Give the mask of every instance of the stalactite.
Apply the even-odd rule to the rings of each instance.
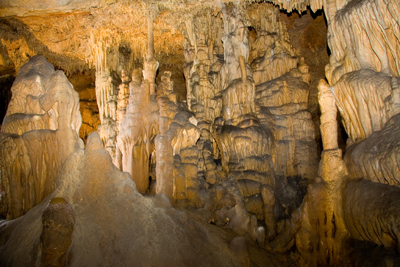
[[[10,219],[24,214],[58,186],[54,193],[67,197],[72,209],[66,213],[77,212],[77,232],[68,231],[68,245],[55,258],[64,265],[64,253],[70,253],[66,264],[75,265],[89,253],[71,238],[87,233],[80,228],[93,220],[81,221],[96,213],[101,229],[132,237],[132,228],[108,227],[113,218],[126,219],[116,206],[122,202],[113,195],[117,191],[129,205],[142,213],[155,210],[157,217],[136,216],[134,221],[118,220],[134,226],[141,218],[160,226],[165,216],[173,214],[167,221],[190,226],[181,240],[196,232],[197,226],[182,212],[171,206],[197,208],[210,223],[230,229],[239,237],[230,242],[232,250],[242,265],[264,265],[255,262],[254,247],[245,245],[245,234],[261,247],[257,253],[272,255],[290,255],[290,263],[306,266],[359,264],[353,259],[360,248],[351,244],[355,239],[385,246],[387,250],[398,248],[396,196],[400,182],[397,154],[400,118],[399,5],[396,0],[275,0],[271,3],[250,0],[233,2],[205,1],[164,1],[152,2],[112,1],[94,6],[95,1],[83,11],[78,9],[69,14],[6,16],[0,19],[0,62],[24,74],[24,65],[34,53],[42,53],[67,73],[94,68],[96,77],[96,96],[101,124],[98,129],[89,139],[87,149],[79,151],[67,160],[59,182],[54,183],[63,162],[72,151],[83,146],[76,135],[80,128],[77,100],[64,76],[52,69],[51,79],[44,74],[30,73],[23,84],[17,79],[0,137],[1,197],[0,211]],[[318,87],[323,150],[319,167],[315,139],[315,128],[308,105],[310,82],[316,81],[311,66],[293,46],[279,9],[305,11],[308,5],[314,11],[323,8],[328,26],[330,61],[326,68],[327,81],[321,80]],[[8,260],[9,244],[27,228],[10,229],[35,218],[49,224],[44,203],[20,220],[0,222],[2,262],[18,264]],[[116,248],[106,234],[104,240],[93,234],[99,250],[121,265],[129,265],[125,260],[127,247]],[[44,229],[41,254],[10,253],[12,260],[21,254],[37,265],[52,261]],[[349,138],[343,159],[338,140],[337,113],[338,109]],[[114,170],[108,154],[119,169],[129,173],[134,183]],[[149,247],[155,245],[146,231],[147,241],[136,242]],[[82,190],[75,187],[88,177],[92,180]],[[174,80],[183,68],[187,96],[182,80]],[[168,255],[164,264],[181,263]],[[145,254],[152,262],[153,249],[145,249]],[[156,246],[171,245],[168,238]],[[99,177],[105,183],[94,182],[93,177]],[[289,29],[305,26],[287,24]],[[156,195],[142,198],[139,193]],[[102,160],[93,163],[93,155]],[[381,195],[382,201],[371,201]],[[86,200],[92,210],[86,211]],[[96,207],[101,200],[101,213]]]

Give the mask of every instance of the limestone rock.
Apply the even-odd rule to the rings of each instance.
[[[115,145],[117,138],[118,130],[118,126],[116,121],[110,117],[107,117],[103,119],[102,123],[98,125],[97,130],[100,135],[103,142],[104,146],[113,158],[116,156],[116,150]]]
[[[92,1],[30,1],[21,6],[22,1],[5,0],[0,5],[0,74],[25,73],[24,86],[17,77],[15,92],[2,128],[0,151],[2,213],[14,218],[28,212],[15,220],[0,222],[0,265],[39,266],[60,259],[60,264],[79,265],[123,265],[219,266],[227,265],[290,266],[294,258],[299,266],[395,265],[399,258],[393,248],[398,248],[396,187],[399,183],[397,152],[398,115],[400,111],[399,66],[399,20],[400,6],[397,0],[273,0],[271,4],[260,1]],[[86,123],[81,135],[85,136],[101,122],[97,133],[89,136],[86,150],[75,152],[67,160],[57,188],[54,181],[64,161],[81,143],[77,137],[80,121],[76,97],[63,76],[42,62],[42,72],[35,74],[21,66],[39,52],[70,76],[78,72],[95,73],[96,108],[86,103],[81,110]],[[74,214],[75,220],[70,246],[63,242],[59,253],[49,253],[45,228],[40,249],[41,217],[47,226],[52,205],[43,213],[51,199],[64,198],[71,208],[64,203],[61,214]],[[346,149],[338,135],[346,136],[336,124],[340,117],[349,138],[344,161],[340,148]],[[259,264],[255,259],[267,259],[265,251],[291,260]],[[324,149],[318,169],[317,141],[319,124]],[[198,217],[205,225],[194,223],[185,212],[175,211],[176,207],[193,209],[191,216]],[[222,229],[228,230],[222,239],[211,234]],[[299,11],[299,16],[282,12],[278,8]],[[357,255],[372,255],[373,260],[359,260]],[[350,180],[362,177],[381,184]],[[315,30],[306,30],[317,15]],[[156,195],[143,198],[137,191]],[[57,87],[69,87],[62,95]],[[131,180],[116,168],[130,173]],[[316,106],[317,90],[320,106]]]
[[[322,155],[319,173],[321,178],[317,179],[315,183],[311,183],[308,187],[306,196],[300,209],[301,219],[301,225],[299,230],[296,234],[296,247],[300,250],[301,258],[300,262],[302,266],[317,266],[323,264],[343,265],[347,261],[349,256],[348,237],[348,232],[344,223],[343,210],[343,204],[344,202],[342,193],[345,187],[345,182],[347,175],[347,170],[345,165],[341,158],[341,150],[337,149],[325,150]]]
[[[365,139],[375,131],[380,130],[389,118],[399,112],[395,102],[398,102],[398,86],[391,87],[397,83],[397,78],[392,78],[396,81],[393,85],[391,76],[383,72],[378,72],[368,69],[362,69],[360,70],[344,74],[336,84],[332,88],[337,100],[337,105],[343,119],[343,123],[347,133],[354,142],[358,142]]]
[[[42,255],[41,259],[42,261],[42,266],[65,266],[66,262],[66,255],[71,243],[72,234],[75,221],[73,212],[70,206],[63,198],[53,198],[47,207],[43,212],[42,218],[43,230],[40,239],[41,239]]]
[[[255,112],[255,88],[251,69],[248,63],[249,54],[248,33],[244,28],[244,24],[242,14],[233,6],[228,4],[222,7],[225,25],[224,24],[225,34],[223,38],[224,46],[224,63],[221,69],[221,75],[222,113],[223,125],[216,124],[217,140],[218,145],[221,152],[222,166],[225,172],[232,172],[234,179],[239,180],[241,175],[248,179],[246,176],[248,172],[254,172],[263,175],[262,184],[274,184],[274,175],[271,169],[271,159],[270,155],[271,143],[271,138],[269,134],[260,124]],[[264,203],[258,201],[259,205],[247,205],[250,210],[256,211],[258,214],[263,213],[265,220],[274,219],[273,213],[269,210],[262,209]],[[243,205],[240,201],[236,201],[235,210]],[[251,219],[249,218],[243,219],[242,224]]]
[[[138,71],[134,71],[131,82],[129,86],[130,90],[129,102],[126,108],[126,113],[120,126],[120,130],[117,138],[118,148],[121,152],[122,156],[122,170],[130,173],[133,180],[136,184],[140,193],[145,193],[149,187],[149,158],[154,149],[154,139],[159,130],[159,115],[157,102],[150,97],[150,83],[146,81],[142,83],[142,74]]]
[[[329,26],[329,44],[332,54],[329,65],[326,71],[328,80],[331,86],[335,84],[344,74],[362,69],[371,69],[377,72],[382,72],[395,77],[399,75],[399,59],[395,51],[396,43],[399,44],[397,38],[400,34],[398,26],[399,19],[395,12],[399,10],[399,3],[396,1],[384,1],[379,0],[362,2],[356,9],[347,1],[342,1],[342,10],[334,9],[329,9],[327,14]],[[357,36],[360,38],[348,38],[351,36]],[[362,37],[361,36],[365,37],[366,43]]]
[[[134,183],[127,174],[119,171],[113,164],[109,153],[103,149],[98,133],[92,133],[88,138],[86,150],[80,150],[73,153],[67,160],[57,182],[57,189],[42,202],[21,218],[13,221],[1,230],[2,234],[13,228],[13,237],[6,242],[1,244],[0,253],[0,264],[5,266],[13,264],[22,266],[33,265],[40,265],[41,260],[38,256],[37,252],[39,248],[42,226],[41,217],[51,199],[62,197],[71,206],[75,220],[70,247],[66,255],[69,266],[95,265],[101,266],[116,265],[122,266],[134,264],[142,266],[151,265],[162,265],[185,266],[189,265],[206,266],[240,266],[234,254],[229,249],[229,242],[214,234],[206,235],[204,226],[195,222],[184,213],[164,204],[160,205],[160,197],[146,198],[139,194]]]
[[[17,218],[39,203],[55,189],[55,180],[65,159],[76,149],[84,145],[78,134],[82,120],[79,111],[79,100],[78,96],[62,71],[55,71],[53,66],[42,56],[35,56],[25,65],[21,69],[12,88],[13,95],[5,118],[2,126],[0,151],[1,157],[0,161],[1,173],[2,212],[8,219]]]
[[[310,77],[308,66],[304,63],[304,58],[299,57],[290,43],[285,24],[277,19],[278,15],[277,10],[268,5],[254,6],[248,11],[256,33],[251,43],[250,58],[254,81],[256,86],[255,91],[256,112],[261,124],[266,126],[274,137],[271,154],[273,158],[275,175],[283,177],[298,176],[311,179],[315,177],[317,160],[315,140],[315,127],[308,110],[308,101]]]
[[[232,251],[236,256],[241,264],[242,267],[247,267],[251,266],[250,261],[249,252],[247,247],[245,238],[243,237],[237,237],[233,239],[230,245],[230,248]]]
[[[250,55],[249,59],[250,65],[253,70],[253,77],[256,85],[272,80],[281,76],[293,69],[298,67],[299,59],[290,43],[289,37],[284,22],[278,20],[279,12],[271,5],[256,5],[249,10],[252,25],[257,33],[255,40],[251,44]]]
[[[350,175],[354,178],[364,178],[376,182],[399,186],[399,171],[397,167],[398,165],[399,145],[398,143],[400,114],[397,114],[390,119],[381,130],[373,133],[366,139],[359,143],[349,147],[344,157]]]
[[[299,78],[293,77],[291,73],[287,73],[281,77],[257,86],[257,103],[260,107],[260,114],[261,122],[267,125],[274,137],[275,141],[273,145],[275,147],[273,156],[275,160],[274,168],[276,175],[286,177],[299,175],[298,176],[311,179],[316,176],[316,164],[317,160],[315,138],[315,127],[310,113],[307,109],[308,95],[308,88],[307,84],[299,80]]]
[[[334,149],[338,147],[337,136],[338,131],[337,128],[337,120],[336,122],[337,114],[337,109],[335,105],[335,98],[333,93],[328,85],[325,80],[320,80],[318,87],[319,92],[318,96],[320,105],[321,113],[321,123],[320,125],[324,151],[325,150]]]
[[[118,96],[117,109],[117,124],[119,128],[121,126],[120,125],[126,113],[126,108],[129,102],[129,95],[130,93],[129,88],[130,78],[125,70],[121,70],[121,78],[122,82],[119,86]]]
[[[399,188],[388,185],[374,183],[366,180],[361,179],[349,182],[344,191],[344,219],[346,227],[353,238],[372,242],[378,245],[399,250],[399,232],[396,226],[400,217],[397,203],[399,203]]]
[[[391,77],[399,77],[399,59],[395,52],[400,34],[398,26],[399,19],[395,12],[399,9],[399,3],[395,1],[364,1],[355,8],[349,1],[343,1],[335,5],[340,6],[340,10],[333,5],[326,8],[328,25],[328,42],[332,52],[329,65],[326,66],[326,76],[335,93],[339,110],[343,118],[343,123],[349,136],[354,142],[358,142],[366,138],[374,131],[380,130],[388,119],[399,112],[397,107],[398,97],[396,92],[397,87],[397,81],[391,82]]]

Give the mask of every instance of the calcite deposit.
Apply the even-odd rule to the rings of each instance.
[[[55,180],[58,175],[64,161],[74,150],[84,145],[78,135],[81,124],[81,116],[79,110],[79,100],[78,95],[62,71],[55,71],[53,66],[42,56],[38,55],[34,57],[25,65],[20,70],[11,90],[13,94],[11,99],[3,122],[0,136],[1,140],[0,152],[1,184],[1,209],[2,215],[9,219],[17,218],[39,203],[55,189]]]
[[[7,0],[0,3],[0,113],[4,117],[0,130],[0,266],[359,266],[399,266],[399,166],[400,84],[400,6],[397,0],[327,0],[217,1],[134,1],[126,0],[104,1],[37,1]]]
[[[163,266],[167,265],[186,266],[194,264],[198,266],[240,266],[234,254],[238,249],[230,250],[228,241],[215,233],[208,236],[206,242],[198,243],[208,231],[205,226],[195,222],[184,212],[174,209],[164,194],[149,198],[143,197],[137,190],[135,184],[130,178],[128,173],[121,172],[113,165],[110,155],[104,148],[98,134],[94,132],[88,139],[86,149],[75,151],[66,161],[57,181],[57,189],[23,217],[8,223],[2,227],[2,236],[6,236],[0,254],[0,261],[2,266],[12,265],[27,266],[31,265],[62,266],[64,261],[70,266],[94,265],[101,266],[117,265],[122,266],[130,265],[139,266]],[[59,231],[57,240],[50,240],[56,233],[50,231]],[[55,260],[57,253],[63,255],[63,260]],[[70,237],[72,228],[72,242],[67,242]],[[11,230],[14,237],[10,237]],[[49,255],[51,249],[55,250]],[[58,246],[53,242],[59,242]]]

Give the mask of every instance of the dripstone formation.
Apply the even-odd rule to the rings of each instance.
[[[8,106],[1,125],[0,142],[0,266],[396,266],[400,264],[398,223],[400,219],[399,165],[400,81],[400,4],[394,0],[299,0],[264,2],[242,1],[80,1],[52,1],[23,3],[19,0],[0,3],[0,80]],[[311,12],[306,19],[286,12]],[[325,16],[326,25],[319,29],[311,23],[322,23]]]

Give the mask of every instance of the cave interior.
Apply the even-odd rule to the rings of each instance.
[[[400,3],[396,0],[282,0],[261,1],[160,0],[69,0],[5,0],[0,3],[0,213],[0,266],[342,266],[400,266],[400,198],[400,15]]]

